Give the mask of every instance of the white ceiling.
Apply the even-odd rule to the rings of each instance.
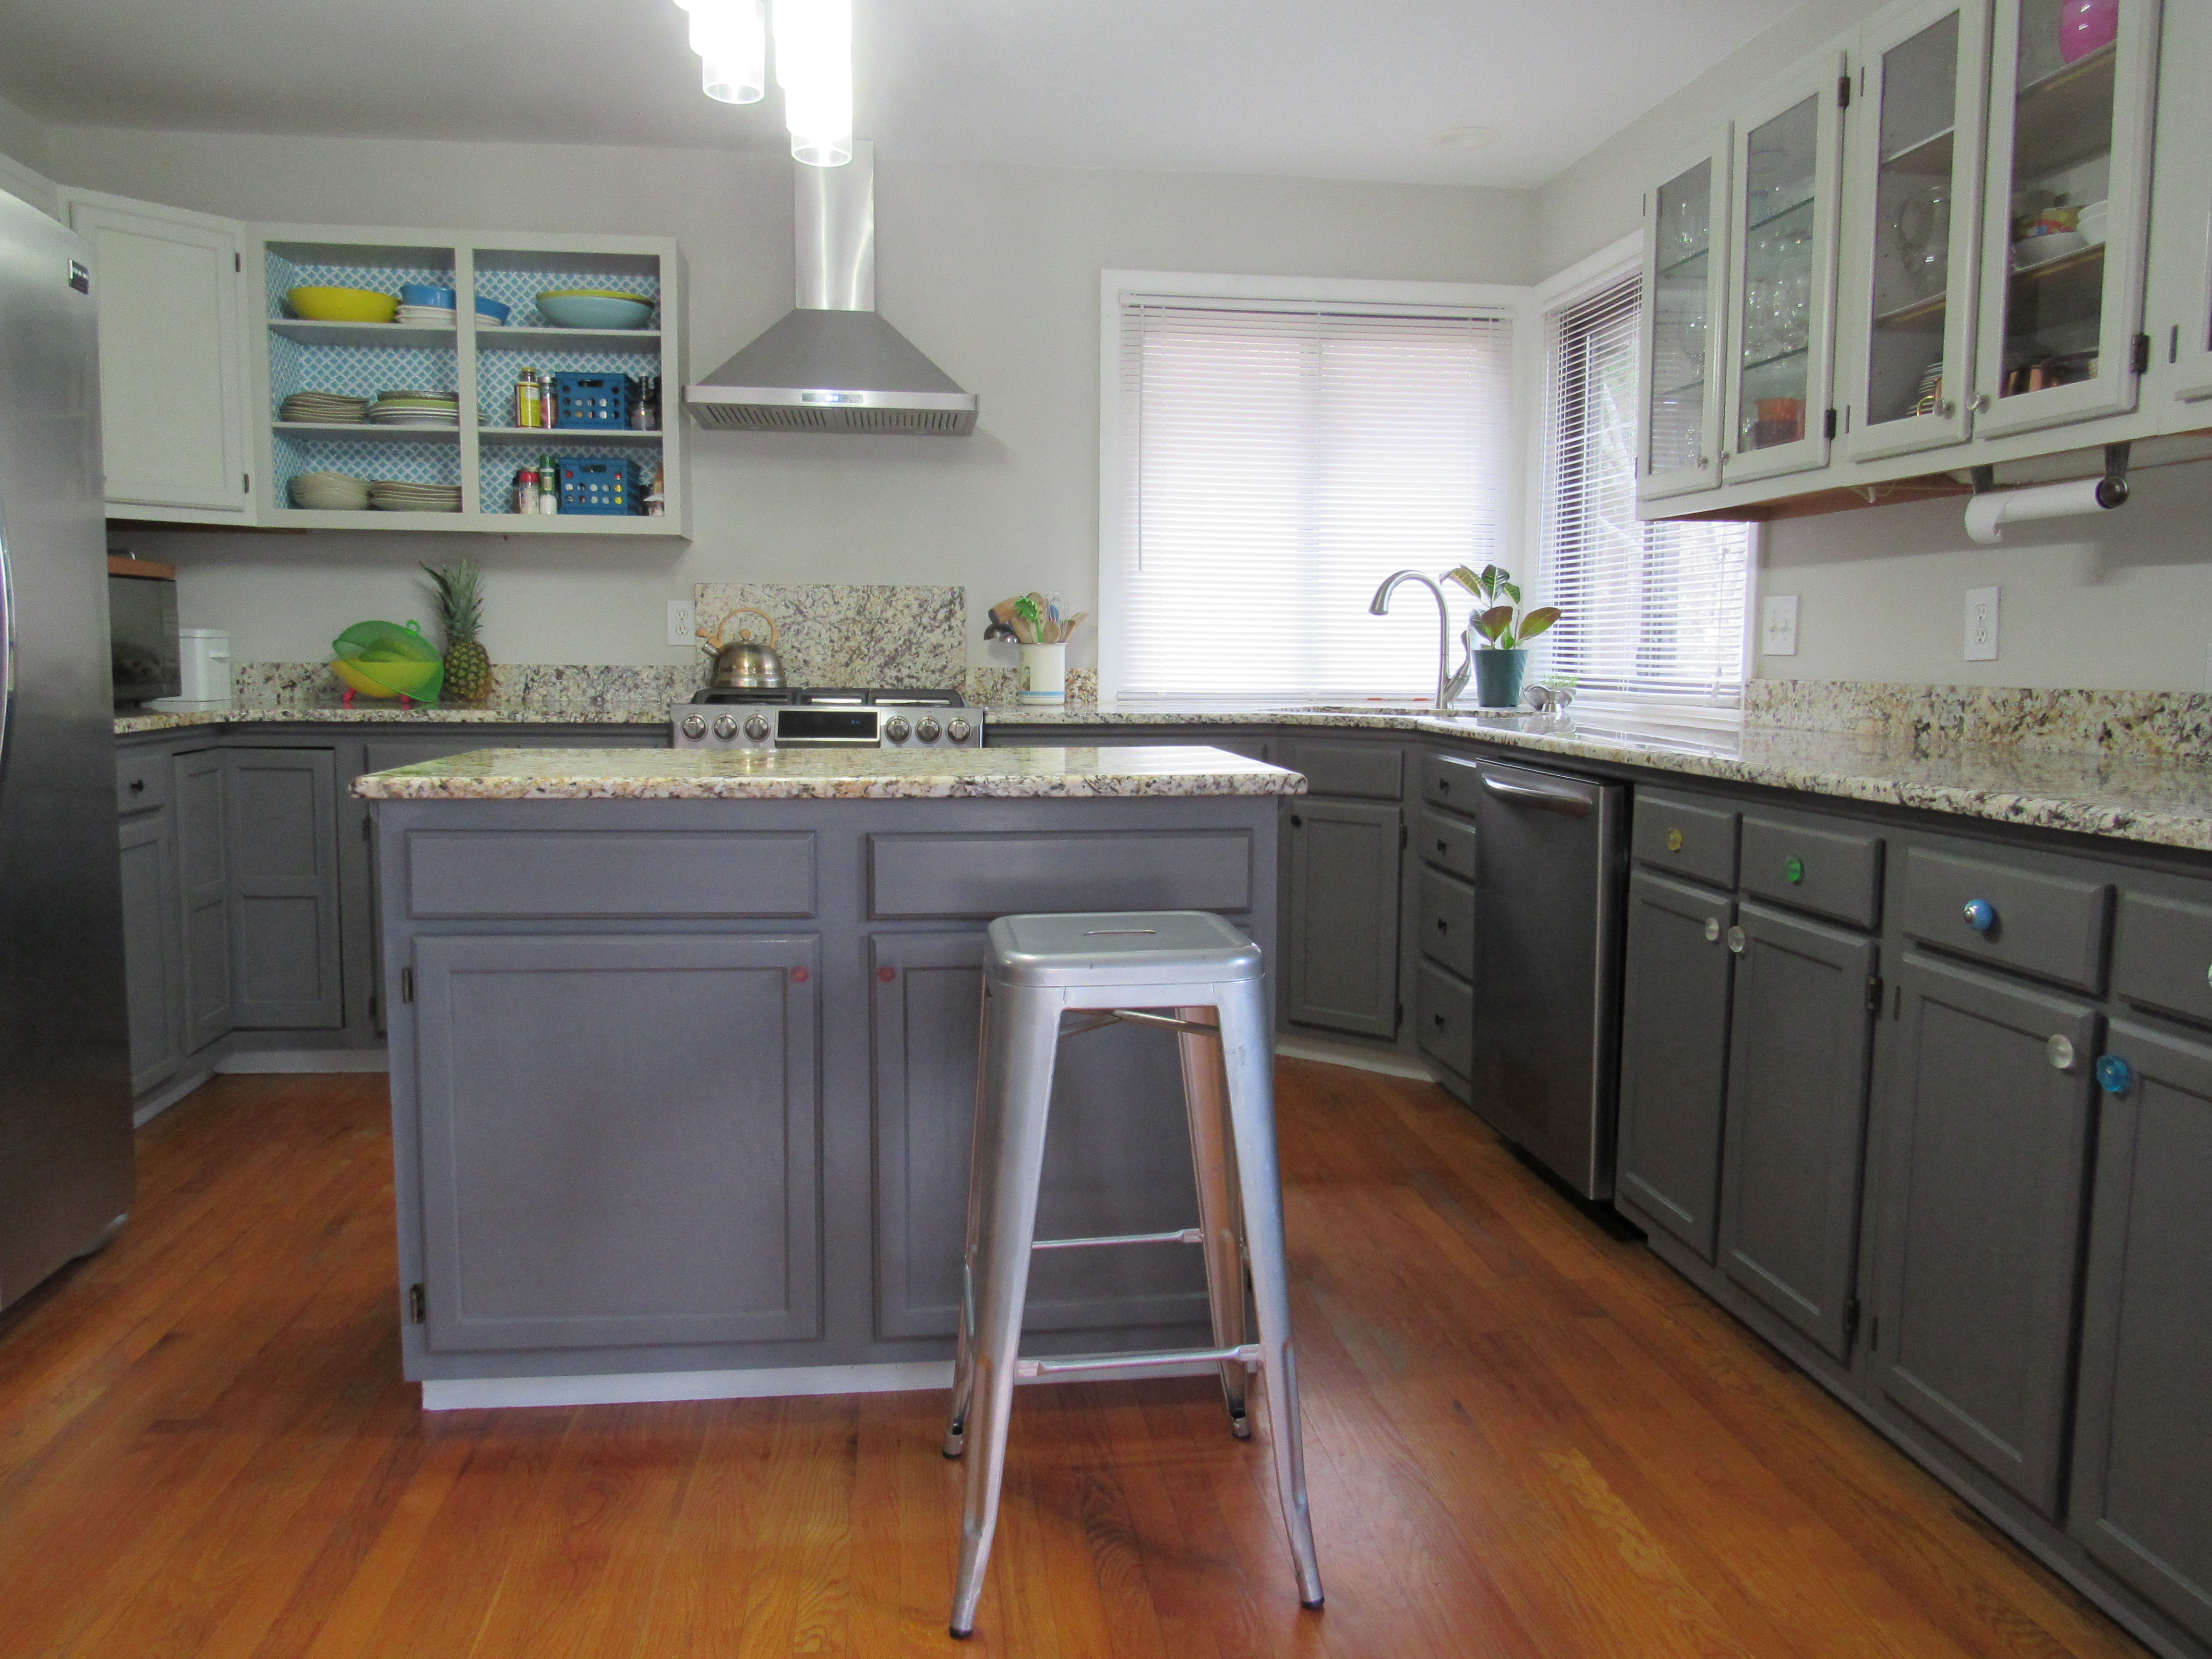
[[[858,123],[889,155],[1072,166],[1527,186],[1542,182],[1791,9],[1797,0],[857,0]],[[632,144],[780,144],[779,106],[723,106],[700,94],[674,0],[0,0],[0,93],[51,121],[145,128]],[[1498,130],[1498,141],[1475,150],[1438,148],[1438,131],[1472,125]]]

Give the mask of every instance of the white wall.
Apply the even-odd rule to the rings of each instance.
[[[52,214],[56,208],[50,180],[45,176],[50,166],[47,125],[4,98],[0,98],[0,188]]]
[[[884,314],[983,403],[973,439],[845,438],[694,432],[694,542],[553,544],[545,538],[414,535],[142,532],[118,540],[180,565],[184,623],[228,627],[241,659],[319,658],[336,630],[363,617],[424,617],[416,562],[468,550],[489,568],[487,642],[505,662],[670,662],[663,603],[704,580],[961,582],[968,587],[978,661],[983,608],[1012,591],[1058,590],[1079,610],[1096,602],[1097,276],[1109,267],[1520,283],[1532,277],[1529,197],[1524,192],[1264,178],[924,166],[878,152],[879,298]],[[230,216],[271,221],[674,235],[690,265],[690,369],[704,374],[781,315],[791,303],[790,161],[776,154],[159,133],[59,127],[48,137],[53,171],[70,184]]]

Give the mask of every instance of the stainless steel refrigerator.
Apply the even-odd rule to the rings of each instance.
[[[134,1170],[127,1055],[94,324],[90,247],[63,225],[0,192],[0,1305],[14,1303],[69,1261],[105,1243],[132,1202]]]

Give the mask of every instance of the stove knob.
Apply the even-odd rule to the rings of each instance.
[[[699,714],[692,714],[684,716],[679,724],[679,729],[684,736],[695,740],[703,738],[707,729],[706,720]]]
[[[955,717],[946,726],[946,733],[954,744],[965,744],[971,735],[973,728],[965,718]]]
[[[919,738],[925,743],[934,743],[942,734],[942,730],[935,718],[926,717],[919,722],[916,730]]]
[[[894,717],[884,725],[884,736],[891,743],[905,743],[911,735],[911,727],[908,721],[903,717]]]
[[[745,720],[744,727],[744,734],[754,742],[766,741],[770,734],[770,725],[762,715],[755,714]]]
[[[713,729],[715,736],[726,742],[735,738],[739,729],[737,719],[732,715],[726,714],[717,718],[714,723]]]

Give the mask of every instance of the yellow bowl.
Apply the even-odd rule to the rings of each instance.
[[[399,303],[396,295],[348,287],[308,286],[289,289],[287,297],[296,314],[302,319],[341,322],[392,323]]]
[[[364,665],[334,659],[331,665],[339,678],[355,691],[371,697],[394,698],[403,695],[420,700],[439,676],[442,665],[436,661],[389,660]]]

